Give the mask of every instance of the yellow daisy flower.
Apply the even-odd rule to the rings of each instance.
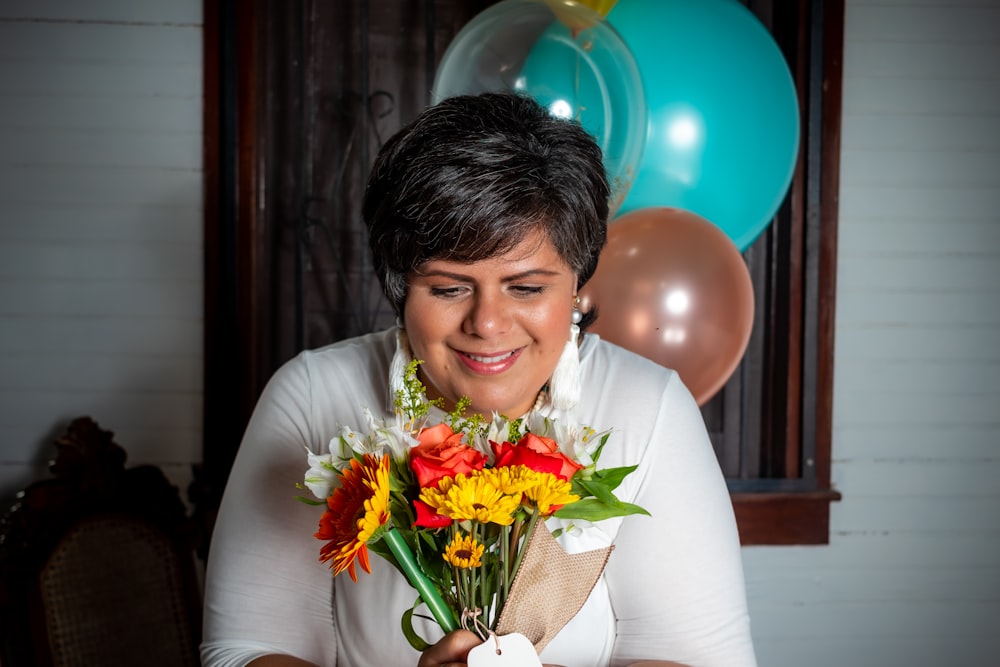
[[[446,562],[456,567],[464,569],[469,569],[479,567],[482,565],[481,559],[484,552],[484,545],[479,543],[471,536],[456,534],[451,543],[447,546],[443,557]]]
[[[572,484],[550,473],[535,473],[533,483],[524,489],[524,496],[527,502],[538,509],[542,516],[547,516],[567,504],[578,501],[579,497],[571,492]]]
[[[471,475],[460,475],[440,480],[437,490],[429,487],[421,490],[420,499],[438,513],[459,521],[469,520],[484,523],[495,523],[501,525],[510,525],[514,520],[513,514],[519,507],[521,497],[507,495],[501,492],[491,481],[489,475],[481,474],[477,471]]]
[[[498,490],[507,495],[519,498],[523,494],[525,489],[535,483],[536,472],[524,465],[506,466],[498,468],[492,468],[482,471],[487,478]]]

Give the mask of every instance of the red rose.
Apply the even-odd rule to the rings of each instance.
[[[517,444],[506,442],[499,444],[491,442],[496,461],[495,467],[518,465],[524,465],[538,472],[548,472],[568,481],[579,470],[583,467],[559,451],[557,443],[552,439],[528,433],[519,440]]]
[[[416,476],[421,487],[436,487],[439,480],[444,477],[452,477],[459,474],[466,474],[483,468],[485,461],[483,454],[461,442],[462,434],[453,432],[447,424],[442,423],[423,430],[418,436],[420,444],[410,450],[410,466]]]
[[[416,513],[416,519],[414,522],[414,526],[430,528],[440,528],[450,526],[454,520],[449,517],[438,514],[435,510],[422,501],[418,499],[414,501],[414,506]]]

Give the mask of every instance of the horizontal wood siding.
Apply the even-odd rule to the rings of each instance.
[[[823,547],[749,547],[744,550],[752,620],[761,667],[922,666],[996,663],[1000,648],[1000,314],[1000,0],[847,0],[834,411],[833,480],[844,499],[831,507],[831,545]],[[134,461],[160,462],[178,481],[201,455],[201,2],[43,1],[13,0],[0,6],[0,492],[6,494],[44,470],[51,437],[74,415],[90,414],[116,433]]]
[[[844,498],[831,507],[831,546],[744,549],[753,625],[760,664],[770,667],[881,667],[889,665],[996,664],[1000,650],[1000,366],[1000,67],[1000,1],[846,0],[844,78],[832,481]]]
[[[202,360],[202,65],[201,2],[43,1],[14,0],[0,4],[0,497],[9,497],[22,485],[44,473],[54,438],[74,416],[87,414],[115,433],[133,463],[158,463],[183,488],[190,479],[190,465],[201,460]]]

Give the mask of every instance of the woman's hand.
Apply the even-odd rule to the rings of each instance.
[[[465,667],[469,650],[483,643],[482,639],[472,632],[465,630],[456,630],[447,634],[439,641],[422,653],[417,667]]]
[[[438,642],[422,653],[417,667],[466,667],[468,653],[474,648],[483,643],[482,639],[470,631],[464,630],[457,630],[447,634]],[[557,665],[546,665],[543,667],[562,667]]]

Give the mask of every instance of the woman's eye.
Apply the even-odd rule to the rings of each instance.
[[[510,290],[516,294],[524,296],[540,294],[544,291],[545,287],[533,285],[513,285]]]
[[[463,293],[463,288],[458,286],[450,286],[448,287],[431,287],[430,292],[432,296],[445,298],[456,297]]]

